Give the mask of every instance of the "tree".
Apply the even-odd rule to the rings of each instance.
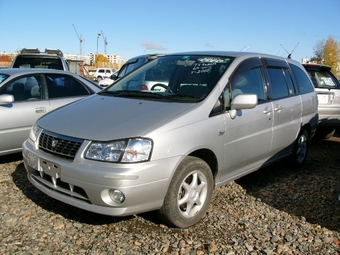
[[[100,67],[98,66],[99,62],[110,62],[108,58],[101,54],[96,54],[94,66],[96,67]]]
[[[340,55],[339,44],[330,36],[328,40],[326,41],[324,49],[324,64],[332,67],[332,72],[335,74],[337,74],[338,67],[339,65]]]
[[[10,56],[3,54],[1,55],[0,56],[0,62],[12,62],[12,58]]]
[[[339,77],[340,56],[340,52],[339,43],[331,36],[326,40],[328,41],[323,40],[318,42],[313,48],[314,52],[314,58],[313,56],[311,60],[315,60],[315,61],[332,67],[331,71]]]
[[[317,60],[316,61],[321,63],[324,57],[323,58],[325,45],[325,40],[321,40],[323,41],[320,41],[315,45],[313,49],[314,51],[314,55],[313,60]]]

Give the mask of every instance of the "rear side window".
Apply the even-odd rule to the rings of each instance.
[[[267,70],[270,82],[270,97],[273,99],[277,99],[287,97],[290,95],[290,90],[289,92],[288,86],[285,75],[284,76],[284,71],[282,68],[278,68],[268,67]]]
[[[298,92],[301,94],[309,93],[314,91],[314,90],[313,86],[305,72],[299,68],[299,67],[292,64],[290,64],[291,69],[294,75],[295,80],[297,84]]]
[[[83,84],[76,79],[72,77],[67,75],[63,75],[49,74],[50,75],[46,75],[46,80],[48,91],[49,98],[59,98],[63,97],[82,96],[91,94],[84,86]]]

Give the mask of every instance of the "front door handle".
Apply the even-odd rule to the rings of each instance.
[[[272,110],[270,109],[272,108],[266,107],[263,112],[265,114],[270,114]]]
[[[284,108],[282,106],[276,105],[274,109],[274,111],[280,111]]]

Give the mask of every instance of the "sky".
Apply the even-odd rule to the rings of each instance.
[[[13,52],[25,48],[38,48],[42,51],[46,48],[59,48],[63,53],[88,55],[95,52],[113,54],[119,54],[121,58],[128,59],[139,55],[151,53],[170,53],[186,51],[241,51],[266,53],[285,57],[292,52],[292,58],[300,62],[304,58],[311,58],[314,54],[314,48],[317,43],[331,37],[340,43],[340,0],[286,0],[282,1],[270,0],[129,0],[0,0],[1,33],[0,52]]]

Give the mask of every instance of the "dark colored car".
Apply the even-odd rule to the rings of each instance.
[[[318,96],[318,102],[319,122],[317,130],[317,137],[327,139],[331,137],[336,132],[336,128],[340,127],[340,85],[339,81],[335,75],[331,72],[331,68],[330,66],[315,64],[309,64],[303,64],[312,81]]]
[[[142,55],[129,59],[122,67],[119,71],[117,75],[117,78],[119,78],[129,73],[135,69],[146,63],[159,57],[159,56],[163,56],[165,54],[145,54],[147,55]]]
[[[15,57],[11,65],[11,68],[36,68],[55,69],[60,70],[69,71],[69,66],[66,60],[63,56],[63,53],[58,49],[50,49],[46,48],[44,53],[39,50],[40,49],[34,48],[36,49],[23,48],[20,54]]]

